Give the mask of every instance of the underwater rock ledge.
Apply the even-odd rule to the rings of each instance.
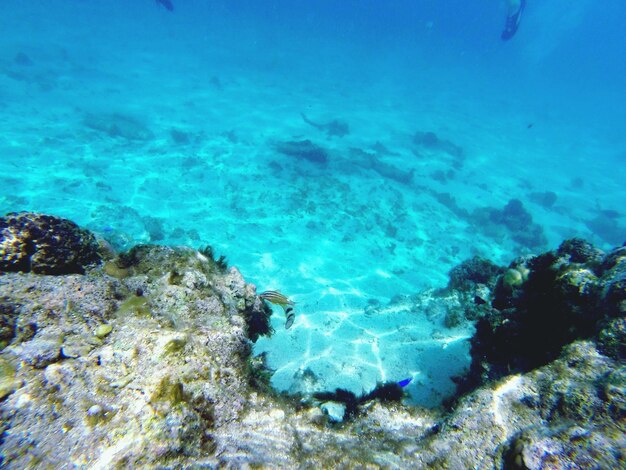
[[[174,468],[267,466],[281,468],[315,467],[424,468],[624,468],[626,397],[626,246],[604,254],[582,241],[566,241],[557,251],[514,262],[507,268],[494,266],[481,259],[456,267],[448,291],[462,300],[466,316],[479,322],[478,334],[472,340],[473,365],[469,375],[460,381],[465,392],[449,411],[434,411],[377,401],[370,402],[350,421],[333,426],[312,400],[279,396],[267,388],[267,378],[251,356],[250,320],[269,315],[251,283],[247,284],[236,268],[225,268],[203,252],[187,248],[140,246],[117,256],[100,247],[78,271],[45,273],[5,268],[9,252],[0,251],[0,367],[1,467],[14,469],[46,466]],[[67,246],[46,252],[53,264],[68,258]],[[0,231],[0,247],[7,243],[7,234]],[[530,333],[544,325],[544,332],[536,338]],[[68,221],[47,228],[48,235]],[[11,241],[24,234],[12,230]],[[76,245],[76,260],[83,249]]]

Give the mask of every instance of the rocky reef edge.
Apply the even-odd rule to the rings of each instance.
[[[471,341],[472,364],[466,376],[458,378],[458,393],[443,410],[427,410],[387,400],[372,399],[351,420],[334,424],[311,398],[282,396],[271,391],[262,358],[251,356],[251,343],[261,334],[268,334],[268,308],[236,269],[212,258],[210,250],[141,245],[118,255],[89,232],[64,219],[35,213],[12,213],[0,219],[0,465],[4,468],[64,467],[107,468],[212,468],[217,467],[344,468],[625,468],[626,352],[626,246],[604,253],[582,240],[566,240],[558,250],[513,261],[507,268],[476,257],[451,270],[449,286],[434,294],[447,308],[447,322],[475,321],[477,331]]]

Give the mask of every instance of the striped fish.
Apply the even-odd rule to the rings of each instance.
[[[288,329],[292,326],[295,320],[295,314],[293,306],[295,305],[295,302],[289,300],[286,296],[281,293],[277,291],[270,290],[259,294],[259,297],[271,303],[281,306],[285,312],[286,318],[285,328]]]
[[[295,314],[294,310],[292,306],[288,306],[284,309],[286,316],[286,318],[285,329],[289,329],[293,324],[295,320]]]
[[[271,291],[266,291],[260,294],[259,293],[259,297],[269,302],[274,304],[279,305],[284,308],[287,306],[292,306],[296,303],[290,300],[286,296],[281,293],[277,291],[269,290]]]

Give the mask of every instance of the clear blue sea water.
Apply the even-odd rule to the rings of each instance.
[[[415,379],[408,388],[414,403],[433,406],[454,389],[450,377],[467,368],[470,324],[449,330],[428,308],[428,294],[417,302],[409,296],[446,285],[449,269],[475,254],[505,265],[517,256],[554,248],[566,237],[579,236],[607,249],[626,240],[626,42],[624,28],[626,5],[620,0],[529,0],[519,31],[510,42],[499,39],[506,12],[504,1],[330,1],[174,0],[172,13],[152,0],[28,1],[4,0],[0,17],[0,212],[31,210],[67,217],[99,234],[121,250],[138,243],[202,246],[209,243],[261,290],[278,289],[297,302],[295,326],[286,331],[279,307],[273,318],[276,334],[255,344],[256,353],[267,352],[276,388],[293,391],[341,387],[367,391],[379,380]],[[546,237],[533,244],[500,227],[485,227],[474,214],[485,208],[501,209],[512,199],[519,199]],[[279,152],[281,145],[307,140],[327,152],[326,164]],[[350,131],[341,137],[304,121],[300,113],[316,124],[346,123]],[[437,145],[415,138],[416,133],[435,133]]]

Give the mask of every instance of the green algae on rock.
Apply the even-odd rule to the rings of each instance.
[[[113,328],[112,325],[108,324],[102,324],[97,327],[94,332],[94,335],[99,338],[103,338],[110,334]]]
[[[0,356],[0,400],[2,400],[7,396],[11,394],[21,386],[21,381],[16,378],[16,370],[14,366],[4,357]]]
[[[127,299],[120,304],[117,310],[119,314],[123,316],[129,314],[136,314],[140,315],[149,316],[150,312],[149,299],[144,296],[138,296],[132,295]]]

